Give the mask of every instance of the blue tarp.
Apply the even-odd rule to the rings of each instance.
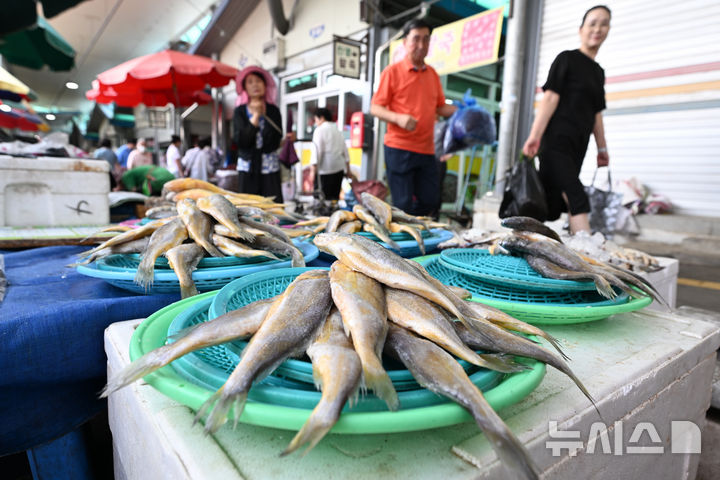
[[[0,305],[0,425],[0,456],[24,450],[54,439],[71,431],[105,408],[105,401],[96,397],[106,381],[106,359],[103,343],[104,328],[114,322],[146,317],[161,308],[180,299],[179,294],[139,295],[114,287],[99,279],[83,276],[67,265],[77,261],[75,255],[88,247],[63,246],[38,248],[16,252],[4,252],[5,269],[8,285],[5,299]]]

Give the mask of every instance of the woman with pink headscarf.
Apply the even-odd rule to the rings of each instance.
[[[275,202],[282,202],[280,167],[277,151],[283,138],[281,113],[274,103],[276,96],[276,86],[271,74],[260,67],[250,66],[239,72],[236,78],[236,87],[238,94],[233,120],[234,130],[234,141],[238,152],[237,166],[240,192],[275,197]]]

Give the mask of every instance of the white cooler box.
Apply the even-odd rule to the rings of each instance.
[[[0,155],[0,226],[69,226],[109,224],[108,194],[110,189],[109,164],[104,160],[90,160],[46,157],[34,158],[13,157]]]

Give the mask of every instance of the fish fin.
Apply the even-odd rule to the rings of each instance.
[[[482,359],[484,364],[480,366],[494,370],[503,373],[513,373],[528,370],[528,366],[522,363],[517,362],[512,356],[500,354],[479,354],[480,359]]]
[[[378,360],[376,365],[368,365],[363,367],[364,376],[367,388],[373,390],[374,394],[385,402],[391,411],[396,411],[399,407],[399,399],[396,391],[389,376]]]
[[[154,265],[155,259],[149,256],[144,256],[137,269],[136,274],[134,278],[135,283],[141,285],[146,291],[152,286],[154,279]]]
[[[304,257],[302,253],[299,249],[295,248],[294,248],[291,253],[292,257],[291,266],[294,267],[305,267],[305,261]]]
[[[553,336],[545,332],[543,332],[542,338],[543,338],[547,341],[554,347],[564,360],[570,360],[570,357],[567,356],[562,349],[558,340]]]
[[[236,394],[224,395],[221,388],[203,404],[195,418],[201,417],[208,408],[210,404],[215,403],[213,408],[206,420],[204,430],[206,434],[215,433],[227,420],[230,409],[234,406],[234,421],[237,422],[242,414],[247,398],[247,392],[237,393]]]
[[[297,433],[288,446],[280,455],[282,457],[294,452],[304,444],[309,443],[308,447],[304,451],[302,456],[305,456],[331,429],[335,422],[322,419],[319,415],[315,415],[316,410],[313,410],[310,416],[298,433]]]
[[[613,289],[609,282],[602,275],[598,275],[593,278],[597,290],[602,296],[606,298],[611,299],[615,298],[617,294]]]
[[[145,354],[125,367],[116,374],[109,378],[107,384],[101,392],[100,397],[105,398],[114,392],[168,364],[173,358],[167,355],[171,350],[171,346],[162,346]]]
[[[217,247],[210,242],[206,242],[208,243],[204,245],[202,245],[206,252],[212,256],[213,257],[221,258],[226,256],[217,248]]]
[[[181,299],[183,299],[191,297],[197,295],[199,293],[196,286],[194,282],[193,282],[189,285],[180,285],[181,297]]]

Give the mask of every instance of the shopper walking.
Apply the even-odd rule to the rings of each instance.
[[[579,30],[580,48],[561,52],[551,65],[547,80],[543,87],[544,93],[537,110],[530,134],[523,147],[523,153],[531,158],[538,154],[540,159],[539,174],[545,191],[548,207],[548,220],[556,220],[562,212],[568,211],[570,232],[590,231],[589,218],[590,204],[579,176],[591,132],[594,136],[597,147],[597,166],[607,166],[610,162],[604,130],[602,111],[606,108],[604,87],[605,79],[604,71],[594,59],[607,36],[610,28],[611,13],[608,7],[600,5],[586,11]]]

